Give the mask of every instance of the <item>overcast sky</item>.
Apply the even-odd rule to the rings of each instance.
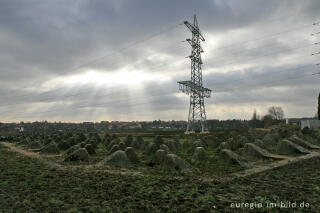
[[[312,25],[320,20],[320,0],[203,0],[199,1],[183,0],[69,0],[0,0],[0,122],[45,120],[52,121],[151,120],[187,120],[189,97],[185,94],[179,92],[177,81],[190,80],[190,59],[186,58],[190,53],[190,46],[184,40],[192,35],[182,23],[186,20],[191,21],[193,14],[197,14],[199,26],[206,41],[202,43],[204,51],[203,56],[203,76],[204,86],[213,89],[212,97],[205,100],[207,119],[250,119],[254,110],[261,116],[265,115],[269,106],[282,106],[286,117],[315,116],[319,89],[320,75],[312,75],[320,70],[315,64],[319,63],[320,55],[311,55],[320,51],[315,43],[320,42],[320,25]]]

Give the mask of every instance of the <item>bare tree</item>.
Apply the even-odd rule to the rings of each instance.
[[[277,106],[273,106],[268,109],[268,114],[275,120],[283,120],[284,118],[284,112],[282,108]]]

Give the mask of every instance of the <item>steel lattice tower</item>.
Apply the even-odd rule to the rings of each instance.
[[[204,101],[204,97],[208,98],[211,94],[211,90],[203,87],[202,76],[202,69],[201,67],[202,63],[201,54],[203,51],[200,42],[205,40],[200,31],[197,20],[196,15],[194,15],[193,24],[186,21],[184,23],[192,33],[192,39],[185,39],[191,46],[191,54],[189,57],[191,60],[191,81],[179,81],[179,90],[189,95],[190,95],[190,103],[187,129],[185,133],[188,134],[195,133],[196,128],[200,122],[201,129],[201,133],[205,133],[208,132],[206,125],[206,115]]]

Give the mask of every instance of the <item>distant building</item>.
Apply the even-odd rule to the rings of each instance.
[[[299,125],[301,128],[302,129],[306,127],[310,128],[311,129],[315,129],[320,127],[320,121],[314,118],[309,118],[306,117],[302,118],[287,118],[286,120],[286,124],[291,125]]]
[[[24,132],[24,127],[17,127],[14,129],[18,132]]]
[[[288,124],[291,125],[289,124],[294,125],[300,125],[300,124],[303,119],[301,118],[287,118],[286,120],[286,124]]]
[[[301,129],[306,128],[304,127],[308,127],[310,129],[315,129],[320,127],[320,121],[318,120],[312,119],[314,120],[301,120]]]
[[[314,120],[314,118],[306,117],[302,117],[304,118],[286,118],[286,124],[293,125],[291,124],[296,125],[301,125],[301,121],[310,120]]]
[[[112,124],[108,124],[108,128],[109,130],[113,129],[113,125]]]

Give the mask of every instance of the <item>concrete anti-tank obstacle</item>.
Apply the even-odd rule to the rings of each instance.
[[[170,150],[168,146],[164,144],[161,144],[160,146],[160,150],[161,149],[166,151],[166,153],[170,153]]]
[[[179,157],[177,155],[173,154],[167,154],[165,157],[163,164],[163,167],[174,171],[189,172],[193,171],[192,170],[192,168],[190,164]]]
[[[139,136],[137,136],[134,141],[134,147],[135,149],[139,149],[144,150],[144,149],[146,145],[145,141],[144,141],[143,137]]]
[[[231,150],[236,150],[240,148],[241,148],[241,143],[237,140],[234,138],[229,138],[228,140],[227,138],[227,143]]]
[[[91,144],[86,144],[84,148],[86,149],[89,154],[95,154],[95,150]]]
[[[87,143],[85,142],[81,142],[80,145],[81,148],[84,148]]]
[[[124,142],[120,142],[119,145],[120,150],[125,151],[126,147],[127,147],[125,143]]]
[[[159,149],[160,145],[159,146],[155,143],[152,142],[148,144],[146,148],[146,154],[153,154]]]
[[[166,150],[160,149],[158,150],[157,150],[154,156],[154,162],[158,164],[163,164],[164,161],[167,154],[168,154]]]
[[[240,166],[245,168],[249,168],[250,166],[244,158],[243,158],[239,155],[228,149],[222,149],[220,152],[220,157],[227,163],[236,165],[240,165]]]
[[[56,143],[54,142],[52,142],[48,144],[42,148],[41,149],[40,153],[43,154],[59,154],[59,150]]]
[[[205,150],[207,147],[207,146],[202,140],[198,139],[196,140],[192,143],[190,148],[188,149],[188,153],[194,153],[195,149],[198,147],[203,147]]]
[[[289,154],[287,155],[294,154],[309,154],[310,152],[310,151],[297,144],[294,143],[286,139],[283,139],[279,145],[277,150],[279,154]]]
[[[302,139],[295,135],[291,137],[290,138],[289,140],[296,144],[301,146],[307,149],[320,149],[320,147],[312,144]]]
[[[196,147],[194,153],[192,157],[192,162],[194,163],[206,160],[207,159],[207,155],[205,149],[202,147]]]
[[[132,147],[133,145],[132,146],[133,140],[133,139],[132,135],[127,135],[124,140],[125,145],[128,147]]]
[[[263,144],[263,148],[267,148],[272,147],[277,145],[278,138],[275,134],[271,133],[267,133],[269,134],[266,134],[262,140]]]
[[[177,148],[175,142],[172,140],[170,140],[166,142],[166,146],[168,147],[171,152],[176,152],[177,150]]]
[[[140,161],[133,147],[127,147],[125,150],[125,152],[127,156],[132,163],[136,164],[140,163]]]
[[[220,143],[220,144],[217,149],[217,152],[219,152],[224,149],[226,149],[230,150],[230,144],[229,146],[228,142],[224,142]]]
[[[120,141],[117,137],[116,139],[113,139],[107,147],[108,151],[109,150],[115,145],[119,145]]]
[[[257,160],[261,159],[272,158],[271,154],[266,150],[261,148],[256,145],[252,143],[246,143],[244,147],[244,153],[243,151],[245,158],[246,158],[250,160]]]
[[[119,150],[115,152],[108,156],[97,164],[97,166],[101,166],[110,165],[114,166],[123,167],[127,168],[132,166],[132,165],[125,151]]]
[[[263,147],[263,141],[259,139],[255,139],[253,143],[254,144],[259,147]]]
[[[109,152],[109,154],[111,154],[121,149],[119,147],[118,145],[113,145]]]
[[[74,145],[72,146],[68,149],[67,150],[64,154],[66,156],[70,154],[80,148],[80,145]]]
[[[156,147],[161,147],[159,146],[165,142],[163,141],[162,137],[157,135],[157,136],[154,137],[153,143],[154,143],[158,146]]]
[[[91,139],[89,140],[88,141],[86,144],[91,144],[91,145],[94,149],[98,148],[98,145],[97,144],[101,142],[96,142],[95,140]]]
[[[84,148],[78,148],[78,149],[71,153],[72,154],[67,155],[67,158],[66,156],[65,161],[88,161],[89,157],[89,155],[86,149]]]

